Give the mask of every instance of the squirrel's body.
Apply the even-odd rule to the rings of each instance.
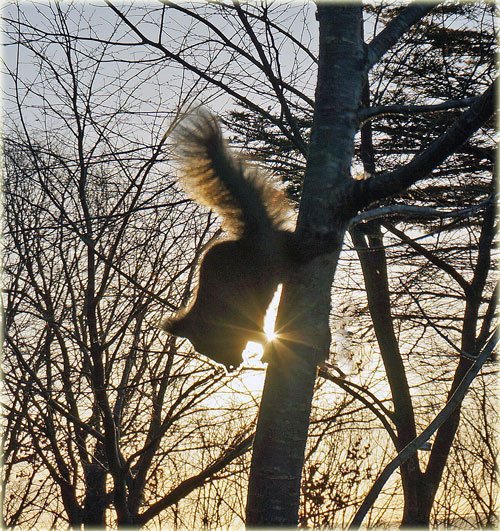
[[[235,238],[216,243],[209,248],[201,260],[196,296],[191,305],[163,323],[163,329],[172,334],[189,339],[197,351],[230,368],[238,366],[242,362],[241,353],[249,340],[265,342],[263,327],[264,316],[278,284],[283,281],[295,259],[296,249],[293,233],[284,230],[283,226],[289,216],[289,212],[284,194],[255,169],[247,166],[240,158],[232,156],[225,143],[216,119],[205,111],[183,123],[177,133],[179,145],[178,154],[183,166],[182,182],[195,200],[212,208],[223,217],[225,227]]]

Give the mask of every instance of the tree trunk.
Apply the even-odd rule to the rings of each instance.
[[[478,256],[470,286],[466,293],[466,301],[462,331],[461,346],[461,351],[469,357],[463,356],[461,357],[454,375],[448,398],[453,394],[482,348],[484,344],[479,344],[477,333],[482,295],[491,264],[491,252],[495,231],[495,213],[494,202],[486,208],[478,246]],[[422,520],[428,523],[434,501],[459,424],[461,413],[461,405],[459,405],[448,419],[437,432],[427,467],[423,476],[420,491],[420,513]]]
[[[247,507],[247,526],[281,525],[297,526],[300,485],[317,364],[328,356],[330,344],[329,316],[331,287],[347,223],[351,210],[342,201],[340,189],[350,177],[350,166],[353,152],[364,67],[364,49],[361,35],[362,13],[361,3],[343,4],[319,3],[318,8],[320,35],[318,78],[311,140],[297,227],[297,233],[305,250],[311,250],[311,257],[315,255],[314,249],[329,250],[331,254],[323,254],[299,268],[284,287],[277,322],[278,339],[269,348],[269,360],[253,451]],[[332,209],[331,198],[337,198]]]
[[[253,526],[272,525],[297,525],[301,478],[305,446],[307,438],[312,397],[316,373],[316,362],[314,354],[306,345],[300,354],[296,346],[280,340],[272,349],[259,415],[256,437],[254,441],[247,510],[247,525]]]
[[[360,228],[351,231],[354,243],[357,249],[363,272],[368,301],[369,309],[391,391],[392,399],[394,406],[394,419],[398,440],[397,452],[401,450],[416,437],[416,430],[414,413],[405,370],[394,331],[389,293],[386,256],[383,247],[383,240],[378,223],[369,223],[364,227],[368,235],[368,245]],[[404,498],[404,504],[402,526],[427,525],[421,519],[419,503],[419,485],[421,481],[421,474],[417,453],[401,466],[400,470],[402,479]]]
[[[85,466],[86,492],[85,500],[83,510],[82,521],[85,526],[96,528],[100,528],[105,527],[105,514],[107,505],[106,488],[106,472],[101,464],[97,463],[91,463]]]
[[[398,341],[395,335],[391,309],[386,255],[383,246],[383,239],[378,222],[371,222],[352,229],[351,234],[362,268],[369,309],[391,391],[394,408],[394,421],[398,441],[397,448],[398,453],[416,436],[416,427],[413,407],[404,365],[400,353]],[[402,526],[415,526],[421,524],[420,505],[420,488],[422,476],[420,469],[418,456],[416,453],[400,467],[403,488],[404,502]],[[360,155],[365,171],[371,175],[375,174],[376,169],[371,122],[366,122],[361,128],[361,136]],[[363,107],[370,108],[370,90],[368,76],[366,76],[362,95]]]

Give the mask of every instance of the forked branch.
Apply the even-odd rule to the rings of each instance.
[[[441,164],[490,119],[494,111],[494,99],[496,83],[493,83],[467,110],[463,112],[451,126],[425,149],[418,154],[407,164],[393,171],[380,174],[368,180],[358,181],[354,180],[348,185],[351,189],[349,194],[353,207],[359,211],[373,202],[396,194],[403,191],[420,180],[429,176],[433,170]]]

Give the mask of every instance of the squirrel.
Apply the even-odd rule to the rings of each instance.
[[[223,218],[224,228],[230,235],[229,239],[212,244],[201,258],[196,292],[188,306],[163,322],[160,328],[173,335],[189,339],[196,351],[225,366],[228,371],[235,370],[242,361],[242,353],[248,341],[266,342],[263,326],[265,314],[279,283],[284,281],[297,260],[297,247],[294,234],[284,228],[291,214],[285,194],[261,172],[230,151],[224,139],[217,119],[205,109],[181,121],[174,131],[177,142],[176,154],[182,168],[180,181],[192,199],[213,209]]]

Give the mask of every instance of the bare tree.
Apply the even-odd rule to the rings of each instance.
[[[207,482],[250,447],[255,405],[244,415],[234,408],[217,418],[234,426],[229,432],[211,427],[214,414],[209,399],[231,379],[220,369],[199,358],[181,342],[159,340],[158,322],[166,309],[174,310],[190,295],[195,261],[215,232],[213,218],[198,210],[175,189],[166,146],[170,127],[176,122],[175,107],[167,118],[143,108],[140,103],[128,104],[127,80],[113,78],[118,97],[102,92],[102,83],[111,81],[103,67],[107,59],[105,43],[82,45],[72,36],[76,19],[77,30],[92,22],[69,6],[50,6],[58,36],[18,32],[23,16],[9,21],[11,44],[17,46],[17,59],[9,63],[8,112],[5,145],[5,292],[6,300],[4,370],[7,407],[4,478],[6,485],[4,520],[5,526],[91,526],[145,524]],[[153,140],[143,145],[138,129],[130,130],[122,114],[145,112]],[[33,70],[23,72],[24,58],[34,61]],[[174,458],[180,447],[189,466]],[[145,82],[140,80],[136,90],[145,90]],[[37,131],[37,116],[45,120]],[[205,428],[197,424],[206,415]]]

